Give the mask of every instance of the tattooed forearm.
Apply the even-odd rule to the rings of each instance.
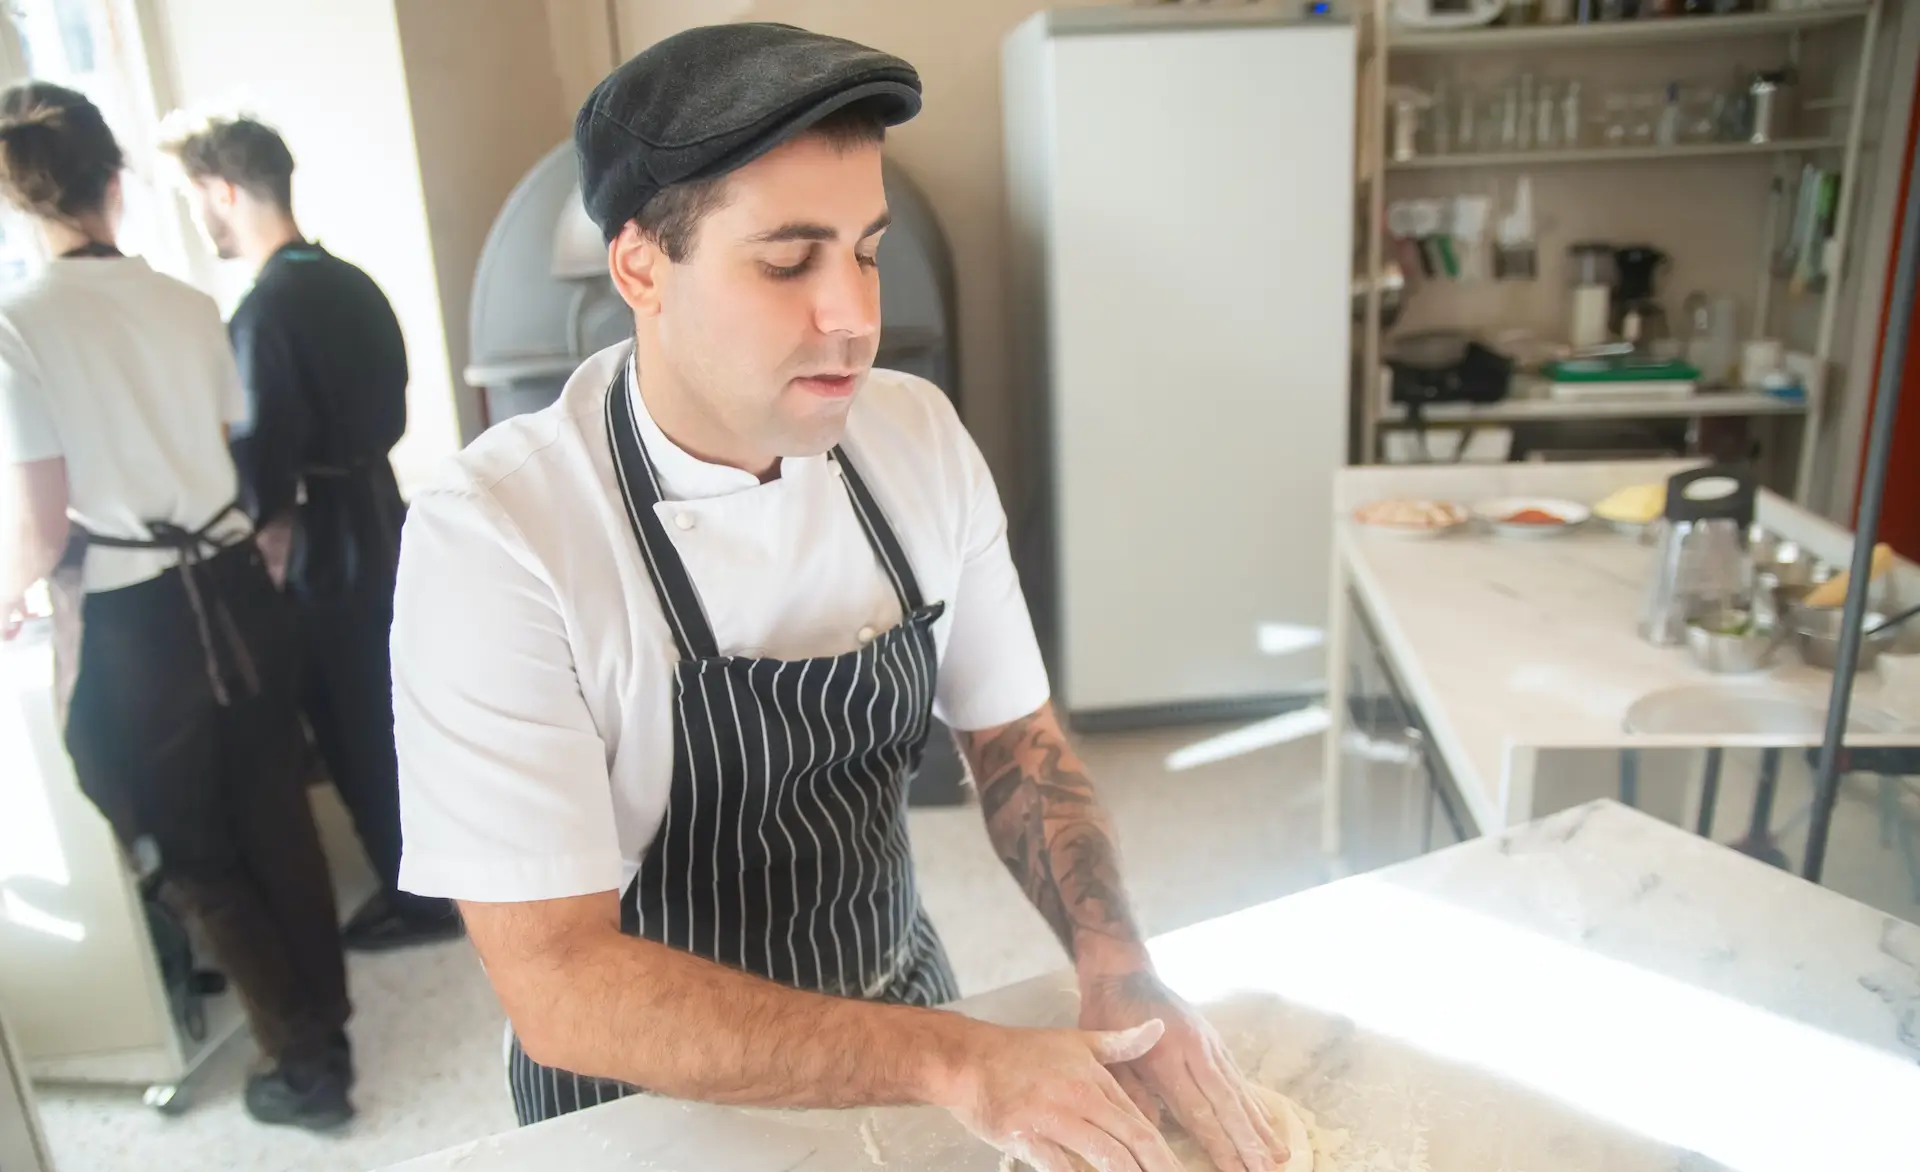
[[[1116,841],[1111,822],[1095,798],[1092,785],[1048,705],[1022,720],[994,729],[960,735],[960,740],[978,787],[988,831],[997,853],[1071,954],[1078,959],[1085,934],[1090,933],[1132,944],[1140,940],[1119,875]]]

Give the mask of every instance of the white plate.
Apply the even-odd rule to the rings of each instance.
[[[1476,502],[1472,508],[1473,514],[1500,536],[1527,539],[1536,539],[1561,535],[1587,521],[1592,514],[1589,508],[1576,502],[1553,498],[1509,497]],[[1562,524],[1508,524],[1504,518],[1526,509],[1540,510],[1560,518]]]
[[[1366,531],[1409,540],[1424,540],[1436,538],[1459,529],[1468,519],[1468,512],[1459,505],[1448,502],[1421,499],[1414,503],[1451,511],[1453,518],[1450,522],[1430,525],[1395,525],[1366,520],[1364,514],[1372,506],[1394,502],[1370,502],[1355,509],[1353,515],[1354,522]]]
[[[1464,515],[1460,520],[1443,526],[1421,527],[1387,525],[1364,522],[1359,523],[1362,530],[1369,533],[1380,534],[1397,540],[1420,541],[1435,539],[1459,530],[1467,523]]]
[[[1761,686],[1730,684],[1682,685],[1650,693],[1635,701],[1624,716],[1625,731],[1646,735],[1775,738],[1791,740],[1821,737],[1825,729],[1826,705],[1820,701]],[[1850,706],[1848,732],[1881,733],[1898,730],[1899,722],[1886,713],[1857,702]]]
[[[1656,544],[1658,531],[1657,527],[1663,524],[1663,518],[1657,518],[1653,521],[1644,523],[1631,522],[1599,517],[1604,524],[1613,530],[1634,539],[1639,545],[1648,546]]]

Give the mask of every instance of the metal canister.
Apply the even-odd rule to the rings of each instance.
[[[1750,119],[1748,141],[1753,144],[1765,144],[1773,141],[1778,94],[1787,79],[1783,71],[1756,73],[1749,85]]]

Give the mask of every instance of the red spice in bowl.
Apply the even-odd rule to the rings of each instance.
[[[1504,524],[1526,525],[1558,525],[1565,524],[1564,519],[1552,513],[1536,508],[1526,508],[1502,518]]]

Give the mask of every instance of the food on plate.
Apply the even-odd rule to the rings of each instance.
[[[1418,530],[1434,530],[1448,528],[1460,524],[1466,516],[1459,506],[1450,503],[1419,499],[1397,499],[1370,503],[1357,509],[1354,516],[1359,523],[1392,528]]]
[[[1530,507],[1509,514],[1501,519],[1503,524],[1522,525],[1561,525],[1566,523],[1565,519],[1555,514],[1542,509]]]
[[[1630,524],[1647,524],[1664,514],[1666,486],[1663,482],[1631,486],[1614,492],[1595,506],[1594,512],[1605,520]]]

